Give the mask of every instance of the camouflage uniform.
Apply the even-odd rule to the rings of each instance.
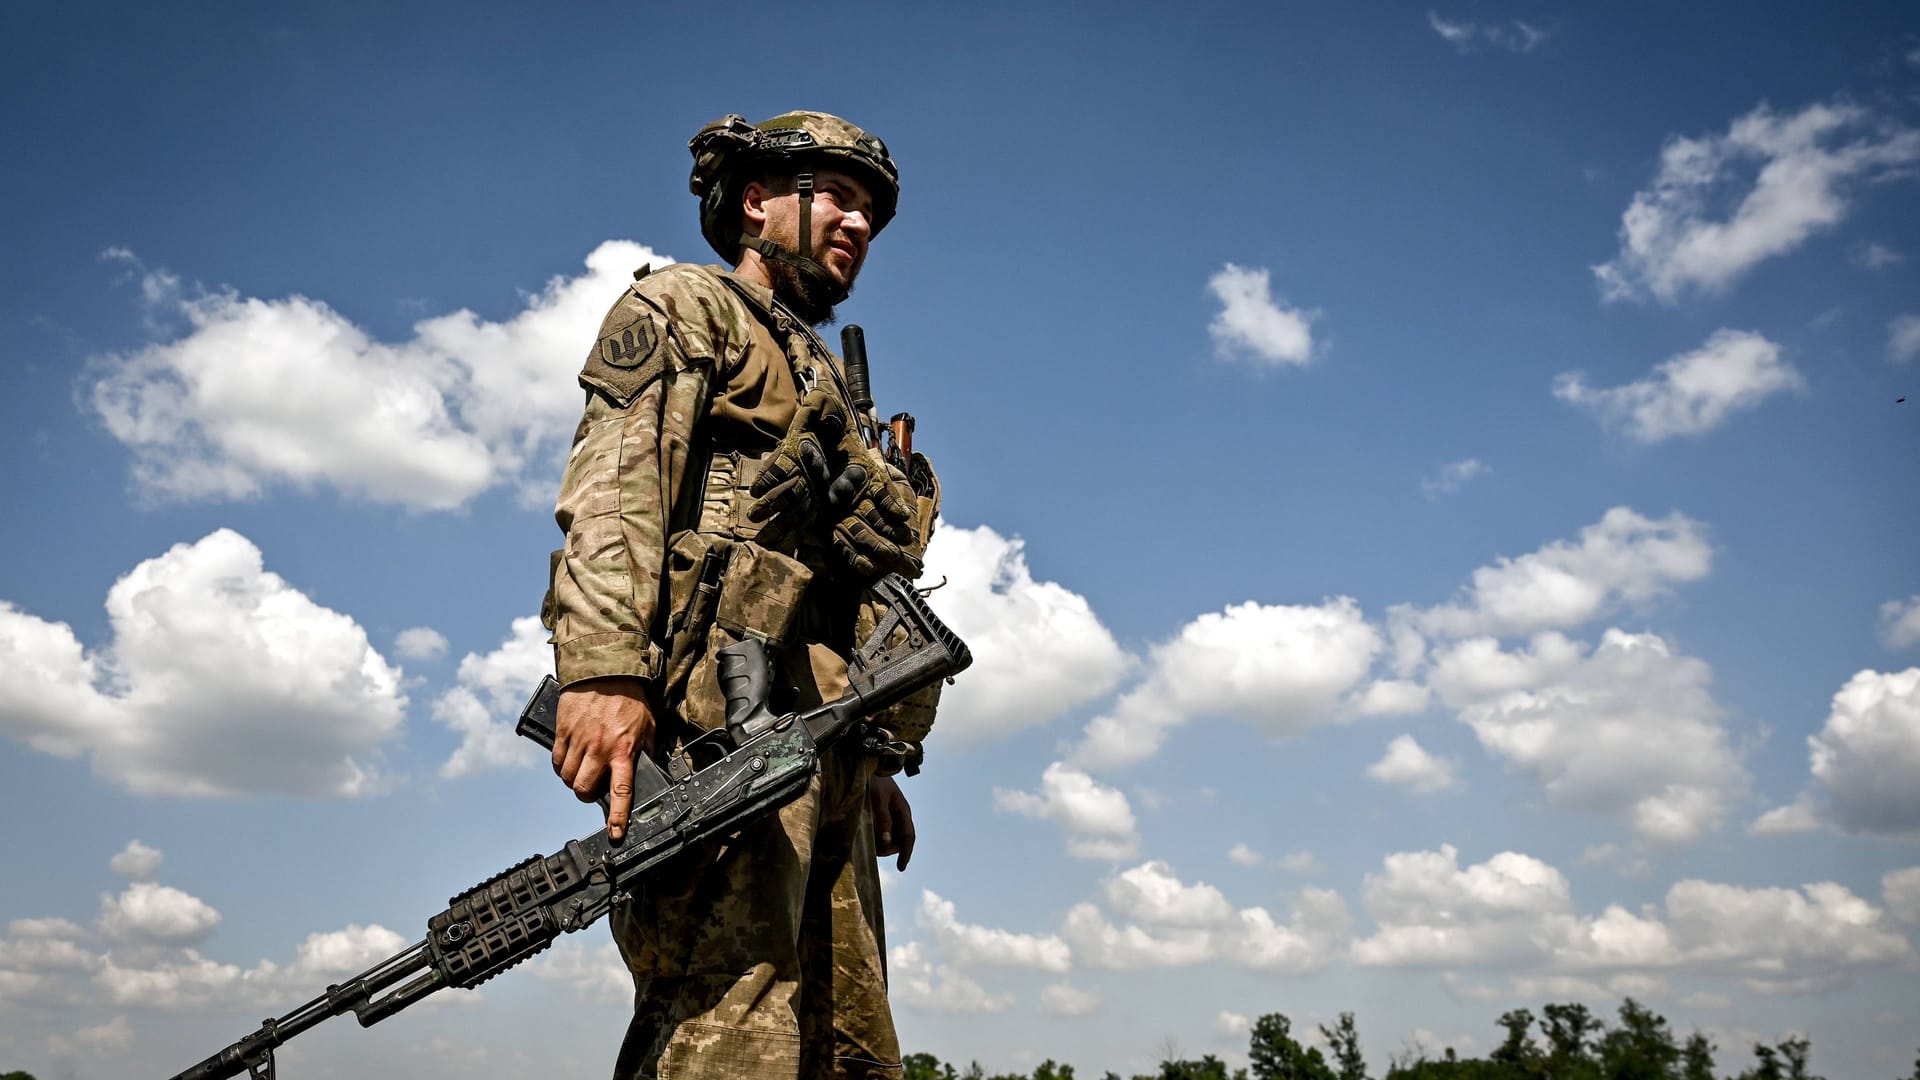
[[[792,421],[803,385],[839,386],[837,365],[821,341],[764,287],[717,268],[678,264],[639,278],[609,311],[580,380],[590,391],[555,512],[567,545],[555,555],[548,613],[561,683],[621,674],[647,679],[657,722],[656,755],[725,722],[713,654],[748,633],[769,640],[790,684],[776,710],[808,706],[840,695],[858,621],[861,585],[841,577],[828,553],[803,534],[762,546],[762,526],[747,519],[748,487]],[[645,879],[633,903],[615,910],[613,932],[636,983],[635,1014],[617,1060],[616,1078],[899,1076],[901,1058],[886,998],[883,926],[868,788],[876,761],[849,738],[826,750],[820,775],[800,799],[720,845],[689,853]],[[710,619],[700,619],[699,584],[710,553],[727,558]]]

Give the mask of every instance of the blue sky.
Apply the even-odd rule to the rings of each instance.
[[[1243,1056],[1247,1018],[1282,1010],[1303,1024],[1353,1010],[1377,1069],[1410,1040],[1484,1054],[1504,1008],[1632,995],[1717,1038],[1729,1073],[1752,1040],[1805,1031],[1829,1077],[1904,1069],[1920,1022],[1920,562],[1914,556],[1920,391],[1920,19],[1898,6],[1705,5],[1683,10],[1481,5],[1111,5],[1096,21],[1069,7],[734,6],[729,26],[692,8],[580,7],[560,16],[497,5],[74,9],[17,15],[0,53],[6,139],[0,498],[11,507],[0,589],[0,1067],[71,1078],[176,1070],[415,937],[450,892],[595,826],[507,725],[546,657],[535,629],[555,481],[579,397],[571,379],[601,313],[640,261],[708,260],[686,184],[685,139],[717,115],[821,107],[882,134],[903,166],[902,206],[842,316],[867,328],[881,408],[912,410],[948,493],[933,596],[981,657],[951,695],[912,797],[922,840],[911,871],[887,877],[896,1010],[907,1047],[1009,1070],[1052,1056],[1091,1072],[1145,1070],[1165,1048]],[[598,929],[509,978],[363,1031],[340,1020],[282,1055],[295,1076],[519,1074],[605,1076],[623,1024],[621,976]]]

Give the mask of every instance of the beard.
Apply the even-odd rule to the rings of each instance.
[[[812,326],[816,327],[832,325],[836,320],[835,304],[845,297],[834,297],[837,286],[831,280],[804,273],[797,268],[781,260],[767,259],[763,264],[771,283],[773,291],[795,314]]]

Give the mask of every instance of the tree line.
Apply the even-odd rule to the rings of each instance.
[[[1753,1046],[1755,1064],[1738,1074],[1721,1074],[1714,1063],[1718,1046],[1702,1031],[1677,1039],[1665,1018],[1628,997],[1619,1007],[1617,1020],[1610,1024],[1581,1004],[1547,1004],[1538,1018],[1527,1008],[1508,1011],[1497,1021],[1505,1037],[1485,1058],[1460,1057],[1451,1047],[1434,1057],[1425,1047],[1412,1046],[1392,1056],[1384,1080],[1824,1080],[1812,1071],[1810,1040],[1797,1036]],[[1124,1077],[1109,1070],[1101,1080],[1372,1080],[1353,1013],[1344,1011],[1333,1025],[1317,1024],[1318,1046],[1297,1039],[1290,1018],[1277,1012],[1263,1015],[1249,1029],[1248,1066],[1231,1069],[1214,1054],[1187,1060],[1168,1055],[1157,1072]],[[1048,1059],[1030,1073],[988,1074],[975,1062],[962,1071],[924,1052],[907,1057],[903,1080],[1076,1080],[1075,1067]],[[1920,1080],[1919,1058],[1910,1073],[1895,1080]]]

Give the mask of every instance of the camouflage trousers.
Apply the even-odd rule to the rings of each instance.
[[[724,846],[686,853],[649,877],[635,900],[612,914],[615,938],[636,982],[635,1012],[618,1057],[614,1080],[671,1080],[901,1077],[901,1058],[886,995],[883,920],[867,784],[874,760],[845,744],[825,752],[820,774],[804,794],[775,815],[751,823]]]

